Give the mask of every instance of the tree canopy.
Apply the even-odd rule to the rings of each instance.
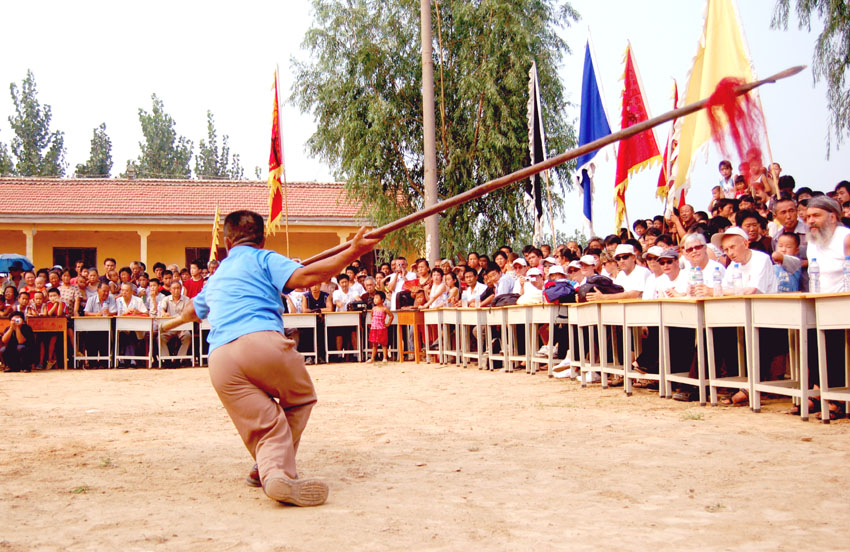
[[[106,133],[106,127],[105,123],[101,123],[101,125],[94,129],[91,144],[90,155],[88,161],[84,164],[77,164],[75,172],[78,177],[96,177],[109,178],[113,164],[111,154],[112,144],[110,139]]]
[[[0,143],[0,172],[8,171],[21,176],[64,176],[66,166],[65,157],[64,136],[61,131],[50,131],[52,113],[50,105],[41,105],[37,98],[37,88],[33,72],[29,69],[19,88],[14,82],[9,85],[15,111],[14,115],[8,118],[14,135],[11,141],[11,159],[6,152],[6,146]]]
[[[837,147],[850,132],[850,67],[850,5],[847,1],[823,0],[795,0],[795,7],[799,20],[799,28],[807,28],[810,32],[813,16],[823,21],[824,27],[817,39],[813,56],[813,74],[815,83],[822,79],[827,82],[827,100],[831,115],[830,125]],[[772,26],[787,29],[789,18],[791,0],[777,0]],[[831,147],[832,137],[828,131],[827,136],[827,149]]]
[[[195,165],[195,176],[200,179],[225,179],[238,180],[243,178],[244,170],[240,163],[240,155],[234,154],[231,158],[228,135],[223,135],[221,148],[219,151],[217,140],[217,134],[212,113],[208,109],[207,114],[207,122],[208,132],[206,141],[201,138]]]
[[[145,140],[139,143],[141,151],[137,161],[128,161],[128,168],[132,166],[137,176],[141,178],[189,178],[191,174],[190,164],[193,153],[193,142],[185,137],[177,135],[173,118],[165,112],[163,102],[156,95],[152,93],[152,110],[149,114],[143,109],[139,108],[139,118]]]
[[[346,184],[349,196],[363,204],[362,212],[379,225],[421,208],[424,202],[423,184],[424,176],[419,2],[414,0],[349,0],[313,0],[315,19],[303,42],[310,59],[294,62],[297,75],[291,97],[303,112],[311,112],[319,125],[307,144],[310,152],[326,161]],[[432,8],[436,96],[438,192],[442,200],[529,164],[527,116],[528,74],[533,60],[537,62],[549,154],[563,151],[574,143],[574,130],[566,119],[563,86],[557,75],[557,66],[569,50],[560,33],[579,17],[568,3],[551,0],[484,1],[476,2],[434,2]],[[533,222],[520,183],[443,213],[440,224],[442,254],[509,243],[512,235],[532,227]],[[420,224],[390,236],[388,247],[396,249],[422,246],[424,233]],[[561,193],[570,185],[566,166],[552,172],[554,210],[559,211]]]

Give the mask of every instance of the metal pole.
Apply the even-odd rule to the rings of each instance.
[[[434,83],[430,0],[421,0],[421,34],[422,76],[424,163],[424,188],[425,196],[424,201],[426,209],[435,206],[438,199],[436,165],[436,139],[435,116]],[[425,256],[433,267],[440,258],[439,219],[437,214],[425,218],[425,231],[426,235],[425,250]]]

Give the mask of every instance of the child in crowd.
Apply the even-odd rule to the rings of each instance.
[[[65,317],[67,313],[67,306],[61,298],[61,294],[58,288],[52,288],[47,291],[48,300],[46,304],[46,316],[51,317]],[[62,336],[61,332],[49,334],[47,352],[47,369],[51,369],[57,364],[56,353],[56,346],[58,338]],[[44,361],[44,351],[42,347],[41,354],[41,360]]]
[[[28,305],[25,313],[27,317],[38,317],[47,315],[47,308],[45,304],[45,294],[42,290],[37,290],[32,293],[32,301]]]
[[[374,298],[374,306],[372,310],[372,318],[369,336],[369,342],[372,346],[371,362],[375,362],[378,346],[380,345],[382,349],[384,363],[388,362],[388,331],[387,327],[392,323],[393,315],[389,308],[385,305],[386,295],[383,291],[376,291]]]
[[[779,293],[800,291],[800,284],[803,271],[802,268],[802,262],[799,256],[800,237],[795,233],[791,232],[786,232],[777,237],[776,249],[772,254],[774,262],[773,268],[777,278]]]

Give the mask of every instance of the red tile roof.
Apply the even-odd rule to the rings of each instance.
[[[223,214],[240,209],[249,209],[268,216],[268,183],[261,181],[97,179],[30,178],[5,177],[0,179],[0,215],[61,215],[73,217],[91,215],[114,215],[148,217],[208,217],[214,214],[217,203]],[[299,218],[355,218],[359,206],[347,200],[342,183],[311,183],[288,183],[287,198],[289,216]]]

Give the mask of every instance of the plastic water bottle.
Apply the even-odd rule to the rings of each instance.
[[[696,296],[696,289],[700,286],[704,285],[704,277],[702,271],[700,267],[694,267],[693,280],[693,287],[694,291],[693,295]]]
[[[739,295],[743,294],[743,281],[742,274],[739,263],[733,263],[733,274],[732,278],[734,294]]]
[[[845,256],[843,267],[843,292],[850,292],[850,256]]]
[[[809,291],[813,293],[820,293],[820,274],[819,265],[816,258],[812,258],[809,263],[808,271],[809,277]]]
[[[719,265],[714,268],[713,291],[714,296],[723,296],[722,279]]]

